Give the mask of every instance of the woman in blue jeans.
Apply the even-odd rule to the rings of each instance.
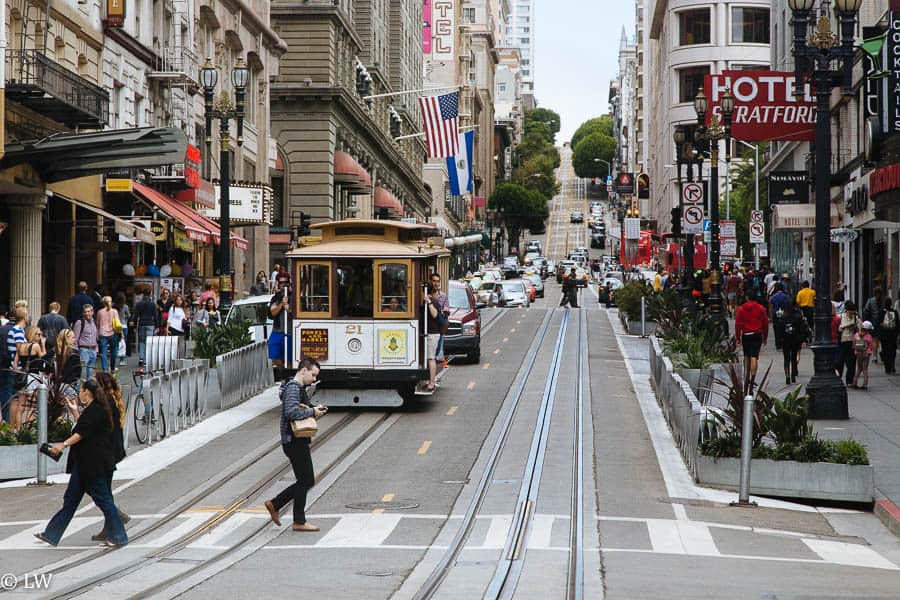
[[[82,385],[79,399],[86,406],[75,426],[71,436],[61,443],[52,445],[53,454],[61,454],[66,447],[71,448],[68,459],[67,470],[70,474],[68,486],[64,495],[63,506],[52,518],[43,532],[33,534],[39,539],[53,546],[58,545],[86,492],[104,515],[107,538],[102,545],[116,547],[128,544],[128,538],[119,512],[114,503],[109,482],[112,476],[121,446],[121,437],[116,441],[118,416],[116,406],[95,379],[90,379]]]

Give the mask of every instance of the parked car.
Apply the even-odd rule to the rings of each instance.
[[[489,307],[499,306],[499,293],[498,288],[503,289],[498,282],[491,280],[493,281],[485,281],[475,293],[476,303],[478,306]]]
[[[470,287],[463,282],[451,281],[448,296],[450,311],[447,332],[444,336],[444,351],[448,354],[464,354],[469,362],[476,363],[480,362],[480,348],[481,316],[477,306],[476,298]]]
[[[237,321],[247,321],[253,342],[266,341],[271,333],[273,322],[269,312],[269,303],[273,295],[267,294],[244,298],[235,301],[225,318],[225,323]]]
[[[625,286],[620,279],[612,277],[605,277],[598,288],[598,301],[604,304],[608,308],[614,305],[614,292],[619,289]]]
[[[502,292],[502,296],[499,301],[500,305],[506,307],[528,307],[530,304],[529,295],[523,281],[519,279],[501,281]]]
[[[535,273],[533,274],[526,274],[522,279],[528,279],[534,284],[535,288],[536,296],[541,298],[545,298],[545,287],[541,276]]]
[[[529,303],[534,302],[536,298],[536,288],[534,284],[528,277],[523,275],[521,279],[525,286],[528,293]]]

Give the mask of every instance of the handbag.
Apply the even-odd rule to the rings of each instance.
[[[112,329],[116,334],[121,335],[124,329],[123,325],[117,313],[112,316]]]
[[[309,417],[291,421],[291,428],[295,438],[311,438],[316,435],[318,428],[316,419],[313,417]]]

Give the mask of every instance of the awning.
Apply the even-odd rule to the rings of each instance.
[[[815,224],[816,208],[814,204],[777,204],[774,206],[773,223],[773,229],[804,229],[811,230],[815,229]],[[841,224],[837,206],[831,203],[830,208],[830,227],[839,227]]]
[[[336,151],[334,157],[334,181],[351,191],[359,193],[368,193],[371,189],[371,178],[366,169],[359,164],[350,154],[342,151]]]
[[[376,187],[374,193],[374,206],[377,208],[387,208],[395,213],[399,215],[403,215],[403,206],[399,199],[386,189],[381,187]]]
[[[213,243],[218,244],[220,240],[220,228],[215,222],[205,217],[190,207],[159,191],[134,181],[133,188],[134,192],[152,204],[158,207],[181,226],[185,231],[189,239],[205,243]],[[244,238],[233,232],[230,232],[231,246],[245,251],[249,249],[249,242]]]
[[[111,214],[99,208],[85,202],[53,192],[48,192],[54,197],[62,199],[76,206],[90,211],[109,220],[113,221],[116,233],[137,239],[141,242],[156,246],[155,236],[152,232],[134,223],[120,217]]]

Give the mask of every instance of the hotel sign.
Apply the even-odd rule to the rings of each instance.
[[[106,27],[123,27],[125,16],[125,0],[106,0]]]
[[[454,45],[455,37],[455,0],[433,0],[432,13],[432,58],[436,61],[455,59]]]

